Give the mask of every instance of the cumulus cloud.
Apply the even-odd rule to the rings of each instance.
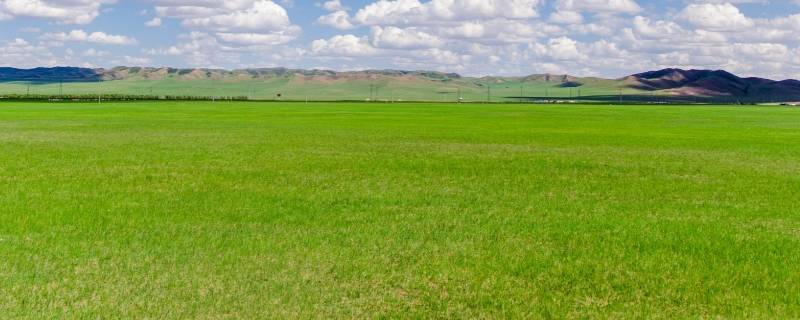
[[[581,13],[574,11],[562,10],[553,12],[550,16],[549,21],[553,23],[566,24],[581,24],[583,21],[583,17]]]
[[[546,45],[534,44],[530,49],[538,56],[545,56],[553,59],[554,60],[582,60],[588,58],[587,55],[580,50],[578,42],[567,37],[559,37],[557,38],[550,39]]]
[[[752,19],[748,18],[735,6],[729,3],[717,4],[705,3],[707,4],[692,4],[688,6],[680,13],[680,17],[697,27],[709,30],[726,31],[740,31],[754,26]]]
[[[268,31],[280,30],[291,26],[288,14],[284,8],[277,4],[271,1],[258,1],[248,8],[244,10],[235,11],[227,13],[187,19],[183,21],[183,25],[189,27],[197,27],[217,31],[221,31],[225,32],[241,30],[252,31],[257,31],[261,30]]]
[[[320,25],[332,27],[338,29],[344,30],[356,28],[350,21],[349,14],[345,11],[341,10],[337,11],[319,17],[317,21]]]
[[[225,42],[236,44],[251,46],[268,45],[276,45],[288,43],[296,38],[296,35],[289,33],[266,33],[268,34],[260,33],[216,33],[216,35],[219,39]]]
[[[617,13],[626,13],[633,14],[641,12],[643,10],[636,1],[632,0],[557,0],[556,6],[559,10],[570,11],[585,11],[594,12]]]
[[[327,39],[322,39],[316,40],[311,43],[311,52],[316,55],[327,56],[353,57],[374,56],[381,52],[377,48],[373,47],[367,37],[356,37],[358,36],[347,34],[349,35],[338,35],[326,40]]]
[[[66,62],[62,57],[58,57],[51,52],[47,47],[32,44],[25,40],[20,38],[16,38],[1,45],[0,46],[0,57],[2,57],[3,64],[11,66],[26,68],[48,66],[54,66],[62,64]]]
[[[115,2],[112,0],[70,0],[66,1],[58,0],[2,0],[0,3],[0,20],[5,20],[17,17],[26,17],[51,19],[68,24],[87,24],[91,22],[99,15],[101,5]]]
[[[324,2],[321,6],[326,10],[331,11],[346,11],[350,9],[344,6],[343,6],[340,0],[332,0]]]
[[[541,4],[539,0],[433,0],[423,3],[418,0],[379,0],[357,11],[353,18],[354,22],[361,25],[401,24],[416,24],[435,23],[445,21],[465,21],[477,19],[491,19],[496,18],[519,19],[538,17],[537,7]]]
[[[273,45],[287,43],[296,39],[302,30],[299,26],[292,24],[288,13],[284,7],[270,0],[225,0],[204,0],[200,1],[186,0],[154,0],[156,3],[155,10],[159,17],[181,19],[183,26],[195,30],[211,32],[221,41],[227,42],[231,45]]]
[[[94,32],[88,33],[80,29],[67,32],[48,33],[41,36],[43,40],[62,42],[84,42],[111,45],[134,45],[138,43],[136,39],[121,35],[113,35],[102,32]]]
[[[442,45],[443,41],[437,36],[412,28],[406,29],[388,26],[390,27],[372,27],[372,44],[376,47],[380,47],[400,49],[410,49],[433,48]]]
[[[227,46],[220,42],[217,37],[208,33],[204,32],[193,31],[179,36],[179,43],[167,48],[153,49],[146,50],[145,53],[150,56],[156,56],[179,57],[181,62],[179,66],[213,68],[223,68],[240,62],[241,53],[243,48],[235,46]]]
[[[110,54],[108,51],[97,50],[93,48],[92,48],[85,50],[82,54],[82,56],[89,57],[101,57],[106,56]]]
[[[157,17],[145,22],[145,26],[150,27],[158,27],[162,25],[162,19]]]

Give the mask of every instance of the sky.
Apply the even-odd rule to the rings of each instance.
[[[489,75],[512,76],[547,73],[616,78],[639,72],[669,67],[729,70],[743,76],[757,76],[775,79],[800,78],[800,0],[394,0],[0,0],[0,66],[24,68],[58,66],[98,67],[133,66],[234,69],[268,67],[345,70],[381,69],[432,70],[475,76]]]

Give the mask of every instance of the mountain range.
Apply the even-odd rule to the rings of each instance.
[[[245,69],[240,70],[119,67],[109,69],[97,69],[69,67],[23,69],[0,67],[0,94],[19,93],[25,85],[29,94],[32,85],[43,94],[57,83],[61,91],[66,83],[72,91],[100,90],[93,83],[102,83],[102,91],[135,94],[144,92],[149,85],[149,93],[167,94],[171,92],[190,95],[211,94],[268,97],[284,92],[297,99],[312,94],[332,99],[385,98],[392,96],[408,100],[426,100],[453,99],[457,94],[475,100],[488,99],[505,100],[538,98],[599,98],[616,99],[621,95],[628,97],[655,97],[659,99],[703,99],[727,101],[800,101],[800,80],[773,80],[750,77],[740,77],[723,70],[686,70],[673,68],[640,73],[617,79],[607,79],[566,75],[537,74],[521,77],[465,77],[458,74],[429,71],[376,70],[352,71],[309,70],[280,68]]]

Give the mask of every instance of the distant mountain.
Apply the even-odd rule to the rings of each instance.
[[[252,95],[269,97],[281,92],[283,96],[308,96],[312,93],[331,99],[376,99],[381,96],[395,95],[397,99],[419,100],[452,99],[457,92],[473,100],[494,98],[500,101],[512,101],[556,98],[608,100],[617,101],[621,90],[632,101],[672,100],[679,101],[800,101],[800,81],[794,80],[777,81],[759,78],[742,78],[722,70],[696,70],[666,69],[636,74],[619,79],[607,79],[566,75],[536,74],[520,77],[464,77],[458,74],[430,71],[378,70],[352,71],[310,70],[282,68],[243,69],[239,70],[120,67],[109,69],[96,69],[68,67],[30,69],[0,68],[0,83],[24,82],[43,85],[61,82],[93,82],[120,81],[114,86],[122,95],[146,87],[148,93],[170,90],[161,94],[210,94],[217,92],[228,95]],[[97,86],[80,89],[92,93]]]
[[[169,78],[181,80],[247,80],[280,77],[292,77],[317,78],[327,80],[339,80],[390,78],[420,78],[436,80],[452,80],[465,79],[490,83],[505,83],[511,81],[552,83],[557,85],[566,83],[573,86],[580,86],[581,83],[602,80],[598,78],[582,78],[569,75],[541,74],[535,74],[523,77],[500,77],[488,76],[479,78],[463,77],[456,73],[448,73],[428,71],[380,70],[348,71],[315,70],[279,68],[266,68],[231,70],[197,68],[191,69],[132,67],[117,67],[110,69],[96,69],[69,67],[55,67],[51,68],[19,69],[13,68],[0,68],[0,82],[19,81],[36,81],[47,82],[70,81],[100,81],[125,80],[133,78],[147,80],[161,80]]]
[[[679,96],[716,97],[745,97],[771,98],[776,101],[781,100],[793,100],[800,99],[800,81],[794,80],[788,80],[778,81],[754,77],[742,78],[723,70],[698,70],[664,69],[663,70],[653,71],[632,75],[623,79],[626,85],[631,88],[648,91],[658,91],[662,93]]]
[[[21,69],[5,67],[0,67],[0,82],[15,81],[47,82],[58,81],[72,82],[73,81],[80,81],[85,82],[102,80],[102,69],[92,69],[72,67],[39,68],[29,69]]]

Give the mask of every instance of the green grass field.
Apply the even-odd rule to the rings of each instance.
[[[585,318],[746,318],[783,319],[800,316],[800,109],[756,107],[539,106],[533,105],[210,103],[63,104],[0,103],[0,318]]]
[[[580,88],[567,88],[559,87],[559,83],[534,81],[524,82],[505,80],[500,83],[481,83],[476,79],[463,79],[451,82],[381,80],[357,80],[333,83],[295,82],[289,77],[277,77],[268,79],[242,81],[201,79],[188,81],[172,78],[157,80],[132,79],[98,82],[36,83],[20,82],[0,82],[0,95],[92,95],[113,94],[175,96],[209,96],[248,97],[254,100],[274,100],[277,94],[281,94],[281,100],[302,101],[308,100],[325,101],[339,101],[343,100],[362,101],[372,98],[377,100],[455,102],[460,92],[465,101],[486,101],[491,98],[492,102],[517,102],[520,96],[529,97],[546,97],[560,99],[568,99],[579,96],[615,96],[619,94],[620,83],[609,80],[598,80],[587,84]],[[625,87],[622,92],[627,95],[653,94]],[[375,92],[371,93],[371,86],[375,86]],[[486,89],[491,85],[491,92]]]

